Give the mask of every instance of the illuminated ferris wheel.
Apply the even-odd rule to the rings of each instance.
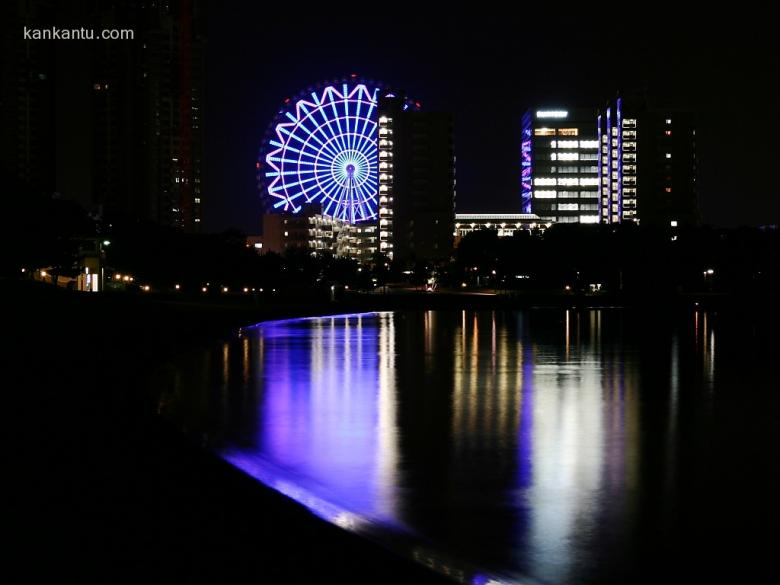
[[[287,100],[272,126],[271,135],[258,167],[263,169],[258,175],[275,210],[298,213],[305,205],[319,203],[323,213],[351,223],[374,219],[377,214],[378,168],[377,127],[376,112],[379,89],[352,81],[328,86],[313,92],[297,101]]]

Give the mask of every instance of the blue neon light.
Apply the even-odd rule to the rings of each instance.
[[[523,119],[521,153],[521,213],[528,214],[533,213],[532,196],[533,196],[532,177],[533,173],[532,166],[533,159],[532,148],[532,130],[533,120],[530,115],[526,115]]]
[[[273,208],[291,212],[300,211],[304,207],[296,205],[295,200],[321,203],[323,210],[337,218],[353,223],[374,219],[377,215],[378,191],[378,126],[375,117],[378,88],[371,90],[362,83],[349,82],[329,87],[287,106],[289,110],[283,112],[274,128],[275,139],[268,141],[275,149],[265,155],[267,169],[264,174],[267,194],[273,199]]]

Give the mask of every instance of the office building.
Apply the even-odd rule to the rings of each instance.
[[[491,229],[497,232],[498,237],[510,237],[521,231],[526,231],[530,233],[539,233],[551,224],[546,224],[541,221],[540,217],[534,214],[518,214],[508,213],[504,214],[486,213],[455,213],[454,243],[456,247],[464,236],[476,230]]]
[[[600,144],[599,182],[600,186],[600,222],[610,224],[628,221],[644,224],[674,227],[697,224],[699,219],[696,177],[695,127],[693,113],[648,108],[643,99],[635,97],[620,97],[608,104],[598,117],[598,140]]]
[[[405,100],[391,94],[379,100],[379,250],[393,260],[406,264],[418,261],[438,261],[448,259],[453,249],[454,208],[455,202],[455,161],[451,115],[445,113],[423,112],[405,108]]]
[[[526,214],[533,213],[539,216],[543,222],[570,223],[598,223],[598,150],[596,116],[595,110],[585,108],[581,109],[529,109],[523,117],[522,128],[521,161],[522,212]]]

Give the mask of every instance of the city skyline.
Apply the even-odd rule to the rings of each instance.
[[[413,23],[398,15],[383,15],[373,30],[361,29],[367,51],[321,25],[333,17],[321,11],[305,11],[292,21],[278,9],[244,7],[217,11],[209,21],[208,136],[210,148],[206,182],[212,195],[205,228],[215,231],[232,225],[250,231],[258,224],[249,220],[260,210],[253,169],[260,141],[282,101],[310,84],[355,73],[400,88],[421,101],[424,111],[451,111],[454,115],[458,189],[458,212],[520,212],[520,138],[523,111],[534,105],[603,108],[620,90],[648,89],[653,104],[696,111],[703,222],[721,227],[778,223],[778,204],[766,173],[773,148],[770,132],[762,132],[742,114],[753,99],[739,85],[767,83],[759,73],[770,66],[761,35],[749,36],[737,27],[739,41],[726,46],[718,40],[718,22],[706,31],[678,18],[667,23],[663,12],[635,32],[631,44],[610,51],[607,39],[599,36],[596,15],[587,11],[566,14],[552,21],[550,12],[535,10],[516,18],[484,11],[476,13],[420,11]],[[756,145],[752,156],[726,148],[726,134],[743,143]],[[538,21],[561,32],[554,42],[531,24]],[[742,175],[735,169],[755,158],[759,172]],[[761,124],[776,129],[778,115],[769,111]],[[359,19],[345,7],[345,24]],[[736,192],[744,205],[733,205]],[[257,22],[265,23],[257,35]]]
[[[458,187],[457,212],[520,212],[522,114],[528,107],[585,107],[603,110],[618,92],[644,92],[652,107],[688,110],[696,114],[699,191],[702,223],[722,227],[780,224],[780,203],[770,172],[778,126],[778,113],[761,105],[774,69],[760,19],[746,12],[725,20],[717,15],[705,30],[693,20],[660,7],[619,44],[592,10],[567,11],[555,17],[545,9],[527,9],[513,17],[486,10],[472,14],[456,9],[445,11],[419,9],[414,20],[389,13],[355,38],[336,35],[327,24],[334,15],[320,10],[303,11],[292,19],[282,8],[205,4],[206,28],[203,116],[203,231],[218,232],[233,226],[248,233],[256,233],[263,203],[257,189],[255,165],[263,137],[284,99],[310,84],[353,74],[398,88],[422,102],[422,110],[453,113]],[[92,91],[94,79],[67,68],[88,50],[77,41],[27,41],[58,44],[54,75],[43,81],[58,91],[54,126],[41,136],[51,144],[38,165],[53,157],[58,171],[52,191],[82,203],[92,198],[79,185],[92,185],[94,171],[76,163],[91,140],[80,135],[76,122],[85,112],[80,84]],[[87,24],[88,3],[53,9],[48,21],[70,25]],[[360,14],[345,6],[342,23],[358,23]],[[118,47],[135,41],[99,41]],[[45,118],[35,122],[45,129]],[[758,122],[747,114],[756,111]],[[728,44],[720,36],[728,31]],[[120,17],[111,24],[123,25]]]

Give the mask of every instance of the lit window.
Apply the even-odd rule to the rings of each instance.
[[[596,140],[580,140],[579,143],[580,148],[597,148],[598,146],[598,141]]]
[[[534,135],[537,136],[554,136],[555,134],[555,129],[549,128],[538,128],[534,130]]]
[[[670,193],[672,192],[672,188],[670,187],[666,187],[665,190],[666,193]]]
[[[285,237],[288,237],[289,236],[289,232],[287,231],[285,231],[284,234]]]
[[[555,185],[556,183],[556,179],[554,178],[535,178],[534,180],[534,184],[537,185]]]
[[[672,120],[670,119],[666,119],[665,122],[668,126],[669,125],[672,123]]]
[[[676,220],[671,220],[670,222],[670,226],[673,227],[678,227],[678,221]]]
[[[534,192],[534,197],[538,199],[552,199],[556,198],[557,192],[554,190],[539,190]]]
[[[561,136],[578,136],[578,129],[574,128],[562,128],[558,130],[558,135]]]
[[[671,153],[666,153],[665,156],[666,159],[671,159],[672,156]]]
[[[667,136],[667,137],[672,135],[672,131],[670,130],[666,130],[665,132],[665,136]]]

